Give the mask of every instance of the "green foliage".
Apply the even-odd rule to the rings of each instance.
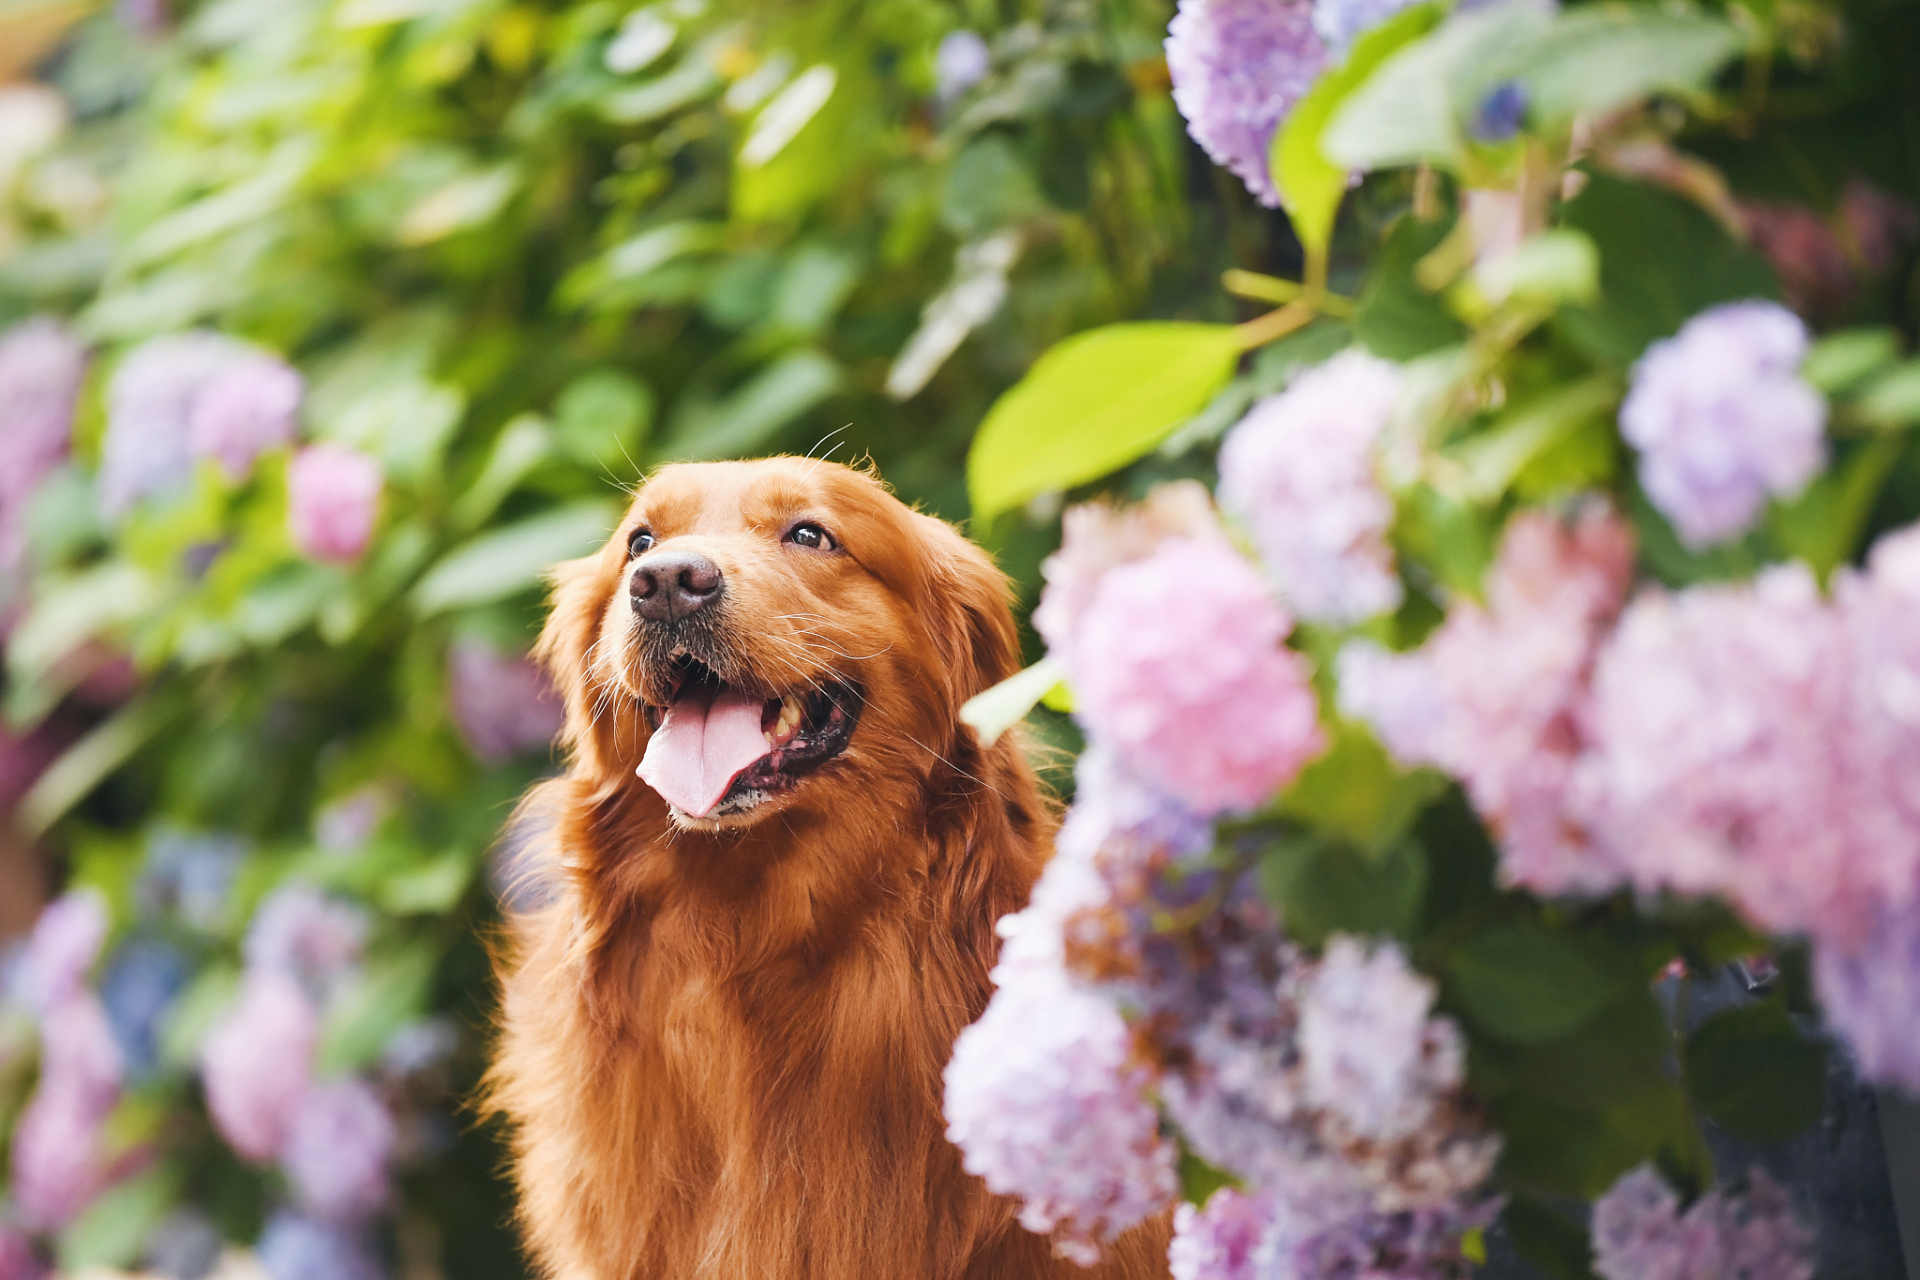
[[[1687,1080],[1693,1099],[1701,1111],[1727,1132],[1752,1141],[1767,1142],[1787,1138],[1817,1119],[1825,1099],[1827,1049],[1795,1030],[1780,999],[1765,1002],[1726,1010],[1706,1019],[1687,1040],[1685,1055]]]

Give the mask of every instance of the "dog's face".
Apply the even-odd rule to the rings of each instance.
[[[541,650],[568,698],[570,740],[579,765],[600,772],[602,785],[650,788],[682,829],[741,828],[797,807],[828,811],[883,781],[923,772],[952,746],[959,703],[1012,671],[1016,653],[1004,578],[981,553],[943,523],[907,509],[867,475],[832,463],[779,457],[756,462],[678,465],[662,469],[640,488],[620,529],[598,555],[561,567],[552,617]]]

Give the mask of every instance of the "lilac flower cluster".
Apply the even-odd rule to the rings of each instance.
[[[84,983],[109,930],[106,906],[96,893],[82,890],[70,893],[44,910],[30,938],[20,977],[20,993],[39,1021],[42,1055],[39,1083],[14,1127],[10,1165],[12,1198],[25,1227],[51,1232],[67,1224],[113,1181],[124,1166],[106,1135],[106,1120],[120,1098],[124,1063],[105,1009]]]
[[[1810,342],[1805,326],[1796,315],[1773,303],[1747,302],[1716,307],[1692,318],[1674,338],[1653,344],[1635,368],[1632,386],[1618,414],[1622,436],[1640,452],[1640,480],[1648,496],[1689,546],[1703,547],[1746,531],[1768,497],[1796,495],[1825,464],[1826,401],[1797,374]]]
[[[1400,386],[1394,365],[1352,349],[1299,376],[1284,393],[1260,400],[1224,440],[1219,457],[1221,507],[1245,524],[1265,565],[1275,576],[1283,599],[1301,618],[1317,622],[1350,624],[1398,607],[1403,593],[1386,538],[1395,508],[1376,477],[1375,450],[1394,410]]]
[[[1165,52],[1176,105],[1188,123],[1189,132],[1211,157],[1243,180],[1262,204],[1277,208],[1281,198],[1268,165],[1269,150],[1280,124],[1330,61],[1327,47],[1317,30],[1312,0],[1181,0],[1168,29]]]
[[[121,515],[142,499],[175,493],[187,484],[196,460],[212,458],[232,481],[245,478],[259,455],[292,442],[305,385],[299,374],[279,359],[225,336],[202,330],[155,338],[130,351],[108,384],[108,427],[102,443],[101,504],[109,515]]]
[[[86,353],[81,342],[55,321],[36,318],[16,325],[0,335],[0,581],[18,571],[25,548],[25,518],[30,499],[44,477],[67,455],[74,410],[85,371]]]
[[[1397,1280],[1453,1280],[1467,1270],[1461,1244],[1465,1233],[1490,1222],[1496,1205],[1486,1204],[1467,1214],[1426,1211],[1387,1213],[1356,1211],[1351,1201],[1318,1189],[1302,1189],[1290,1195],[1263,1192],[1247,1194],[1226,1187],[1214,1193],[1202,1209],[1185,1203],[1176,1212],[1169,1261],[1173,1280],[1316,1280],[1320,1277],[1364,1277]]]
[[[504,655],[482,640],[455,640],[448,655],[448,699],[454,722],[475,757],[494,764],[528,751],[547,748],[564,723],[564,707],[543,670],[528,657]]]
[[[1592,1225],[1595,1273],[1605,1280],[1717,1280],[1735,1276],[1747,1280],[1812,1280],[1814,1233],[1797,1218],[1787,1193],[1758,1168],[1750,1171],[1744,1194],[1718,1190],[1705,1194],[1682,1212],[1678,1198],[1651,1167],[1643,1166],[1624,1175],[1594,1206]]]
[[[355,1224],[380,1210],[392,1198],[389,1168],[398,1135],[393,1119],[379,1093],[362,1080],[316,1081],[315,1068],[321,1010],[359,962],[367,924],[363,911],[298,883],[278,889],[260,908],[243,946],[247,965],[238,1000],[202,1046],[201,1071],[209,1112],[227,1144],[250,1161],[281,1164],[302,1212],[321,1223]]]

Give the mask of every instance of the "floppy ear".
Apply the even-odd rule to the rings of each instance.
[[[949,706],[955,710],[966,700],[1017,671],[1019,655],[1017,632],[1010,606],[1012,590],[1010,581],[986,553],[944,522],[916,512],[914,520],[927,560],[927,592],[923,611],[943,665]]]
[[[603,582],[602,556],[598,553],[555,565],[549,574],[553,587],[550,613],[532,652],[542,664],[565,701],[566,723],[562,737],[567,748],[591,765],[599,764],[590,730],[593,723],[592,704],[595,696],[588,672],[588,656],[597,636],[606,593]]]

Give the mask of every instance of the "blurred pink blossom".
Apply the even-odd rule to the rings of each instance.
[[[350,563],[358,559],[370,543],[378,514],[383,478],[378,462],[368,455],[341,446],[320,444],[299,451],[288,466],[289,529],[296,549],[304,556],[321,562]]]
[[[362,1080],[350,1079],[313,1087],[296,1108],[281,1159],[302,1208],[316,1216],[335,1221],[353,1221],[379,1211],[393,1194],[388,1171],[396,1140],[396,1127],[387,1107],[373,1087]]]
[[[209,378],[193,399],[188,414],[188,443],[193,456],[218,460],[229,480],[238,481],[246,477],[260,453],[289,444],[295,435],[296,417],[305,389],[301,375],[281,359],[256,350],[242,349]]]
[[[208,1108],[219,1131],[235,1152],[262,1164],[278,1157],[285,1146],[296,1111],[310,1087],[318,1035],[318,1014],[295,978],[277,969],[258,969],[245,976],[238,1001],[208,1037],[202,1049],[201,1066]]]
[[[452,644],[448,662],[448,695],[454,720],[471,751],[483,761],[498,762],[528,750],[547,747],[562,725],[565,712],[544,671],[529,658],[504,655],[482,641],[463,639]]]

